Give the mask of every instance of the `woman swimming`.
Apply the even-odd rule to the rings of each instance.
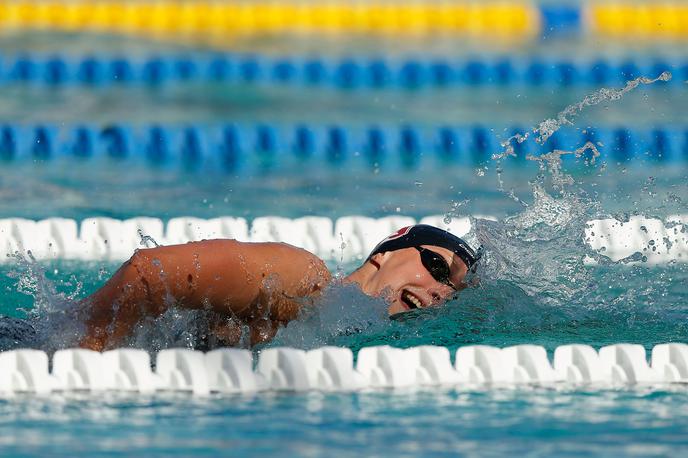
[[[241,337],[242,326],[249,326],[252,344],[263,342],[273,337],[279,325],[295,319],[303,305],[315,301],[333,277],[322,260],[308,251],[283,243],[247,243],[234,240],[205,240],[186,244],[138,250],[99,290],[81,302],[87,313],[87,331],[79,345],[99,351],[119,346],[143,317],[160,315],[171,306],[210,311],[214,317],[210,332],[225,345],[236,345]],[[444,230],[426,225],[415,225],[401,229],[378,244],[360,268],[344,278],[343,282],[357,284],[366,295],[384,297],[389,304],[388,313],[392,315],[413,309],[439,305],[466,286],[465,277],[475,266],[480,256],[463,240]]]

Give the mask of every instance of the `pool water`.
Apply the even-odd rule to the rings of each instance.
[[[688,398],[684,388],[668,390],[574,391],[533,388],[459,392],[438,390],[400,393],[326,394],[319,393],[248,396],[199,399],[185,397],[128,397],[27,399],[0,403],[0,445],[7,456],[69,456],[85,452],[107,456],[314,456],[488,456],[516,455],[521,456],[676,456],[686,451],[685,434],[688,423],[685,406]]]
[[[59,396],[0,400],[0,447],[7,456],[72,456],[80,451],[111,456],[215,456],[222,454],[249,456],[392,456],[488,456],[615,455],[664,456],[686,449],[688,395],[682,385],[601,390],[578,387],[469,388],[342,394],[277,394],[200,398],[185,396]],[[647,214],[665,215],[683,211],[683,202],[670,199],[669,194],[685,195],[685,186],[676,170],[632,167],[625,171],[611,167],[606,171],[577,171],[578,184],[554,199],[570,205],[565,224],[545,226],[529,183],[516,189],[530,205],[525,211],[500,192],[480,193],[481,174],[466,173],[462,192],[447,189],[451,180],[430,172],[421,186],[408,182],[419,174],[386,178],[383,183],[373,175],[356,179],[359,194],[341,191],[323,178],[317,183],[338,200],[325,199],[300,177],[266,177],[260,189],[273,186],[282,193],[274,201],[254,199],[243,215],[250,217],[271,212],[293,217],[311,213],[338,216],[359,211],[366,192],[376,192],[382,199],[364,214],[390,214],[382,205],[401,206],[417,216],[440,211],[460,194],[470,200],[469,208],[501,209],[500,222],[476,220],[471,238],[483,234],[491,244],[479,287],[464,291],[458,299],[441,308],[415,312],[391,321],[385,315],[385,304],[350,288],[333,285],[315,310],[307,310],[301,319],[280,330],[272,344],[309,348],[337,344],[357,350],[365,346],[383,344],[405,347],[424,344],[443,345],[451,349],[470,344],[505,346],[524,343],[543,345],[551,353],[558,344],[585,343],[596,347],[619,342],[640,343],[648,349],[658,343],[688,340],[688,266],[682,263],[654,266],[604,263],[596,267],[582,265],[583,255],[592,253],[582,242],[584,221],[602,213],[622,214],[630,208],[645,208]],[[129,183],[118,181],[114,172],[97,172],[91,175],[47,167],[29,175],[46,189],[30,195],[31,186],[17,179],[16,193],[26,192],[25,205],[9,209],[8,214],[36,217],[67,215],[76,218],[97,214],[122,218],[144,214],[165,218],[182,213],[205,217],[239,213],[241,198],[201,200],[214,189],[236,189],[238,197],[256,189],[255,181],[220,177],[213,184],[199,184],[193,174],[184,182],[139,171],[150,188],[131,184],[131,193],[117,194]],[[75,300],[95,290],[118,267],[115,263],[64,261],[41,263],[24,262],[0,266],[0,314],[31,319],[37,333],[10,337],[1,342],[5,349],[28,344],[49,350],[72,345],[80,330],[67,312]],[[159,318],[143,323],[129,344],[155,352],[161,348],[196,345],[198,316],[174,309]],[[40,201],[50,201],[51,186],[68,189],[73,195],[58,206],[41,206]],[[504,174],[515,182],[532,171],[523,165]],[[357,264],[329,262],[330,270],[351,272]],[[102,199],[94,199],[89,181],[97,182]],[[444,199],[444,204],[430,204],[423,194]],[[657,172],[658,179],[648,181],[647,173]],[[645,188],[633,182],[639,176]],[[605,181],[611,173],[616,184]],[[136,184],[137,175],[126,178]],[[278,211],[275,202],[285,203]]]
[[[135,167],[114,161],[59,160],[1,164],[0,171],[0,217],[46,218],[56,216],[72,218],[153,216],[159,218],[275,215],[288,217],[403,214],[419,218],[431,214],[495,216],[499,221],[476,220],[469,238],[488,246],[479,286],[465,291],[445,307],[415,312],[389,321],[382,301],[369,298],[354,289],[333,284],[316,309],[308,310],[268,344],[313,348],[324,345],[342,345],[354,349],[382,343],[402,347],[433,343],[451,348],[478,343],[499,346],[532,343],[549,349],[568,343],[585,343],[596,347],[619,342],[639,343],[648,348],[663,342],[688,342],[688,264],[676,262],[657,266],[606,262],[582,242],[586,220],[612,215],[623,220],[634,214],[663,218],[687,212],[688,185],[686,164],[661,164],[642,157],[623,165],[609,160],[589,165],[569,160],[565,167],[575,180],[561,190],[552,186],[552,175],[535,162],[511,159],[440,167],[428,165],[412,170],[325,168],[283,168],[262,174],[230,174],[212,170],[176,170]],[[0,400],[0,449],[5,456],[73,456],[80,453],[113,456],[229,455],[234,456],[482,456],[523,455],[678,456],[688,448],[688,391],[682,386],[593,390],[584,387],[459,389],[341,394],[276,394],[199,398],[187,396],[57,396]],[[153,92],[136,87],[101,90],[2,87],[0,120],[9,122],[104,123],[124,120],[137,123],[302,122],[366,125],[372,123],[436,125],[444,122],[536,125],[589,93],[583,89],[467,88],[436,92],[352,92],[283,88],[184,86]],[[0,265],[0,314],[30,320],[35,331],[2,336],[1,347],[36,346],[49,351],[74,344],[81,328],[70,313],[74,302],[98,288],[119,266],[108,262],[23,262]],[[621,99],[587,110],[577,119],[575,128],[622,123],[634,126],[685,123],[685,89],[678,87],[643,87]],[[143,322],[129,344],[155,352],[161,348],[197,345],[194,327],[200,317],[174,309],[160,318]],[[74,37],[50,37],[29,45],[49,53],[59,46],[74,46]],[[268,42],[236,45],[278,53],[282,46]],[[138,43],[140,54],[179,49]],[[330,270],[351,272],[357,265],[329,262]],[[598,257],[598,266],[583,265],[584,256]],[[454,43],[435,52],[455,52]],[[10,39],[4,49],[14,50],[18,44]]]

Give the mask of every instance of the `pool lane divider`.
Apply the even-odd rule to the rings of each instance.
[[[134,85],[152,89],[177,84],[219,84],[224,85],[291,86],[298,85],[307,88],[333,88],[343,90],[372,90],[395,89],[399,90],[438,89],[457,87],[496,86],[556,87],[622,85],[627,81],[642,76],[655,77],[666,71],[673,72],[675,83],[665,83],[658,86],[678,86],[688,78],[688,60],[661,57],[617,59],[601,58],[582,61],[567,58],[498,56],[493,58],[404,58],[396,59],[370,58],[278,57],[229,54],[155,55],[143,58],[130,58],[122,56],[84,56],[80,57],[57,55],[20,54],[0,57],[0,85],[21,84],[39,84],[54,88],[73,86],[95,89],[111,86],[125,87]]]
[[[584,23],[589,34],[603,39],[607,38],[641,40],[653,39],[668,40],[685,40],[688,35],[688,4],[684,1],[643,1],[639,2],[627,1],[598,1],[591,2],[585,12]]]
[[[652,2],[609,1],[565,2],[514,0],[499,2],[445,0],[428,2],[374,1],[363,2],[345,1],[209,1],[159,0],[155,1],[107,0],[94,2],[85,0],[14,0],[0,3],[0,30],[8,32],[33,30],[108,33],[165,39],[172,41],[198,41],[224,46],[239,37],[282,34],[377,35],[405,37],[447,35],[508,39],[517,41],[559,34],[574,34],[621,39],[648,39],[681,40],[688,37],[688,5],[681,1],[664,0]]]
[[[541,15],[536,3],[526,0],[495,1],[457,0],[404,2],[375,0],[366,2],[340,0],[318,1],[225,1],[203,0],[194,1],[166,0],[148,1],[102,0],[95,2],[88,0],[16,0],[0,3],[0,30],[11,31],[35,30],[109,33],[166,39],[172,41],[202,41],[226,46],[235,38],[278,34],[377,35],[401,37],[443,35],[486,37],[514,40],[537,37],[541,30]]]
[[[380,390],[437,388],[476,389],[505,386],[536,386],[590,389],[617,389],[621,387],[657,387],[688,383],[688,345],[680,342],[654,345],[649,364],[644,346],[633,344],[612,344],[596,350],[592,346],[577,344],[559,346],[555,349],[551,362],[544,347],[526,344],[502,348],[480,345],[459,347],[453,356],[447,348],[439,346],[421,346],[402,349],[386,346],[365,347],[358,351],[355,364],[352,350],[340,347],[323,347],[308,351],[284,347],[267,348],[259,352],[255,365],[251,350],[224,348],[205,353],[185,348],[166,349],[158,352],[154,371],[148,351],[129,348],[98,352],[82,349],[65,349],[53,353],[50,372],[48,355],[44,351],[27,349],[0,352],[0,397],[9,397],[81,392],[97,394],[108,391],[145,394],[179,392],[202,396],[212,394],[245,394],[265,391],[290,392],[350,392]]]
[[[456,217],[447,219],[442,215],[431,215],[418,219],[399,215],[376,218],[355,215],[341,217],[335,220],[318,216],[308,216],[292,219],[274,216],[257,217],[250,222],[241,217],[221,217],[206,219],[191,217],[175,217],[165,223],[159,218],[141,217],[122,220],[105,217],[87,218],[80,222],[64,218],[53,218],[37,221],[20,218],[0,219],[0,263],[12,263],[21,258],[32,258],[38,261],[46,261],[62,259],[86,261],[121,262],[131,257],[137,249],[158,245],[172,245],[208,239],[234,239],[247,242],[283,242],[307,250],[325,260],[348,263],[362,261],[381,240],[403,227],[419,223],[440,227],[462,237],[468,237],[470,242],[472,223],[470,217]],[[583,239],[591,251],[580,262],[594,264],[600,261],[627,264],[654,265],[688,261],[688,215],[673,215],[664,220],[636,215],[623,222],[613,218],[589,220],[584,229]],[[496,218],[483,216],[478,218],[492,220]]]
[[[282,168],[299,169],[310,165],[381,170],[390,169],[417,169],[424,166],[442,167],[453,164],[474,166],[489,162],[494,154],[504,152],[499,141],[526,132],[521,126],[502,127],[481,125],[428,127],[415,125],[351,127],[300,124],[296,125],[257,124],[193,125],[153,125],[134,127],[123,123],[96,127],[87,125],[59,126],[48,124],[25,125],[15,124],[0,124],[0,162],[47,161],[67,158],[82,161],[107,159],[109,168],[128,161],[144,166],[213,170],[229,173],[259,171],[263,173]],[[556,132],[542,146],[531,140],[515,145],[516,161],[525,160],[526,155],[558,150],[574,151],[588,142],[595,143],[603,160],[613,163],[649,162],[664,163],[683,163],[688,161],[688,126],[667,125],[642,128],[620,126],[577,129],[565,127]]]

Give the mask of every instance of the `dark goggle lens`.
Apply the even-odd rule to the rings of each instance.
[[[417,247],[420,254],[421,262],[435,280],[439,282],[454,287],[450,281],[450,269],[446,261],[443,257],[431,250],[420,247]]]

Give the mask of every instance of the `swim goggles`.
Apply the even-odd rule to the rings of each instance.
[[[447,285],[456,291],[458,291],[457,287],[450,281],[451,273],[450,267],[449,265],[444,257],[432,250],[419,246],[415,246],[419,253],[421,262],[424,267],[437,282]]]

